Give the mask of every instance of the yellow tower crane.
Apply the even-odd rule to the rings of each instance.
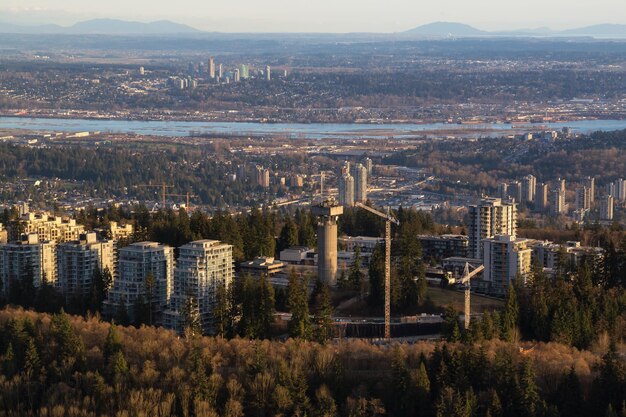
[[[389,340],[391,336],[390,325],[390,299],[391,295],[390,290],[391,260],[391,223],[399,225],[399,221],[388,213],[384,213],[374,209],[373,208],[356,201],[355,205],[380,217],[385,220],[385,279],[384,322],[385,320],[384,329],[384,335],[385,339]]]

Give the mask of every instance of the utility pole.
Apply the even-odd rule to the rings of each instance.
[[[384,219],[385,221],[385,283],[384,318],[385,322],[384,327],[384,336],[388,341],[391,337],[390,326],[390,303],[391,294],[390,290],[391,260],[391,223],[399,225],[399,221],[388,213],[386,214],[379,211],[360,202],[355,202],[356,206],[372,213]]]

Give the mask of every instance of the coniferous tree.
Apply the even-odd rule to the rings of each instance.
[[[313,293],[314,298],[313,302],[315,318],[316,328],[314,332],[316,340],[321,343],[325,342],[333,336],[333,323],[332,318],[333,310],[331,302],[330,291],[327,285],[319,280],[317,280],[314,292]]]
[[[299,338],[307,340],[311,339],[311,326],[309,314],[308,303],[307,286],[305,280],[297,276],[294,270],[292,271],[289,278],[288,291],[288,306],[292,316],[288,324],[289,333],[292,338]]]

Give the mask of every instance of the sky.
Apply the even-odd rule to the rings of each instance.
[[[0,20],[18,24],[49,24],[70,25],[78,21],[94,18],[117,18],[126,20],[149,21],[165,19],[187,24],[202,30],[226,32],[395,32],[407,30],[420,25],[437,21],[462,22],[484,30],[507,30],[527,28],[549,27],[553,29],[565,29],[601,23],[615,23],[626,24],[626,0],[375,0],[187,0],[0,0]]]

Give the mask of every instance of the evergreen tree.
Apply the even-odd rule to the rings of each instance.
[[[292,269],[289,279],[288,288],[288,306],[292,316],[288,324],[289,333],[292,338],[301,338],[307,340],[311,339],[311,326],[309,314],[307,288],[305,280],[297,276]]]
[[[230,287],[228,288],[223,284],[219,284],[216,291],[216,305],[213,311],[216,325],[216,332],[218,336],[225,337],[232,335],[233,320],[233,310]]]
[[[371,307],[376,308],[382,307],[384,304],[384,297],[385,289],[384,285],[385,261],[385,257],[384,246],[378,244],[374,249],[370,259],[369,272],[369,283],[370,291],[368,299],[368,303]]]
[[[287,217],[287,218],[283,227],[281,230],[278,241],[277,249],[279,252],[283,250],[293,246],[297,246],[299,242],[298,229],[296,224],[291,217]]]
[[[259,281],[258,288],[258,298],[259,302],[258,312],[256,316],[258,319],[258,337],[262,339],[267,339],[271,338],[271,327],[274,322],[275,304],[274,289],[266,276],[262,275]]]
[[[350,267],[348,278],[349,284],[352,289],[356,291],[360,291],[362,286],[363,274],[361,271],[361,261],[360,248],[357,244],[354,251],[354,259]]]
[[[185,336],[190,337],[194,337],[201,336],[203,332],[199,309],[196,298],[192,294],[188,294],[184,302],[182,312],[183,327]]]
[[[316,326],[315,333],[315,339],[322,344],[333,336],[333,323],[332,319],[333,309],[331,302],[330,291],[327,285],[319,280],[317,280],[314,292],[314,309]]]
[[[519,314],[519,307],[517,299],[517,293],[515,287],[510,283],[505,300],[505,307],[502,325],[502,339],[509,341],[514,341],[517,334],[517,326]]]

